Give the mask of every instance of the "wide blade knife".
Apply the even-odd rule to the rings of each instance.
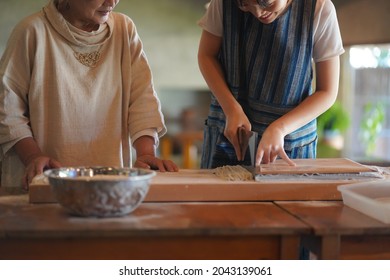
[[[251,137],[253,133],[245,128],[246,127],[239,127],[237,132],[239,145],[240,145],[241,154],[241,158],[237,159],[242,162],[245,158],[247,149],[248,149],[250,137]]]
[[[248,152],[250,156],[250,165],[244,164],[240,165],[252,173],[254,179],[256,176],[256,174],[258,174],[260,170],[260,168],[255,166],[256,160],[256,153],[257,151],[256,146],[257,142],[258,134],[257,132],[247,130],[245,127],[239,127],[238,130],[238,138],[241,149],[242,158],[242,162],[244,160],[247,153]]]

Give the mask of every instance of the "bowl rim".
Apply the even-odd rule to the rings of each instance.
[[[156,171],[148,169],[141,168],[127,167],[101,166],[75,166],[73,167],[66,167],[54,168],[46,170],[43,173],[48,179],[72,181],[93,182],[122,181],[141,181],[150,179],[156,175]],[[101,168],[113,169],[127,171],[132,171],[132,170],[145,172],[145,174],[139,175],[130,176],[120,175],[115,175],[110,178],[97,178],[91,179],[95,176],[90,176],[88,180],[88,176],[64,177],[59,176],[56,174],[52,174],[55,172],[59,172],[63,171],[64,172],[75,171],[85,169],[85,170],[90,169],[103,169]]]

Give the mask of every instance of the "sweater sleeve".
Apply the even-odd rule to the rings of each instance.
[[[29,123],[28,92],[30,81],[35,49],[36,34],[29,17],[18,24],[14,29],[9,38],[6,49],[0,61],[0,145],[1,149],[0,156],[0,160],[15,143],[24,138],[33,136]]]
[[[144,52],[142,43],[138,35],[135,25],[131,22],[129,29],[130,33],[129,35],[131,67],[130,75],[131,81],[131,87],[129,108],[128,123],[131,139],[135,136],[140,137],[140,132],[154,129],[160,138],[166,133],[166,129],[159,99],[154,88],[152,74],[147,58]]]

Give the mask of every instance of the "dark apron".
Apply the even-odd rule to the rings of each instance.
[[[222,45],[219,57],[226,81],[232,93],[241,105],[252,125],[252,129],[262,135],[268,125],[299,105],[302,101],[312,93],[312,81],[313,75],[312,62],[313,40],[313,23],[316,0],[294,0],[286,13],[272,23],[267,25],[263,24],[250,13],[242,12],[237,6],[234,0],[223,0],[223,32]],[[224,165],[233,165],[238,164],[234,149],[223,133],[225,125],[225,116],[217,100],[212,95],[209,113],[204,132],[204,139],[201,168],[213,168]],[[314,120],[285,137],[285,151],[290,158],[316,158],[317,135],[316,120]]]

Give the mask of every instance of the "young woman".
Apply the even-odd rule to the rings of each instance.
[[[200,42],[198,55],[199,67],[213,95],[205,130],[204,147],[201,164],[203,168],[212,168],[224,165],[233,165],[246,158],[241,153],[237,132],[239,127],[258,132],[260,136],[257,149],[256,164],[273,162],[277,157],[284,159],[289,165],[294,165],[293,158],[314,158],[316,154],[317,135],[316,130],[316,118],[330,107],[337,98],[339,74],[339,57],[344,51],[334,6],[330,0],[212,0],[204,16],[199,23],[203,30]],[[312,89],[313,73],[313,61],[315,65],[315,90]]]

